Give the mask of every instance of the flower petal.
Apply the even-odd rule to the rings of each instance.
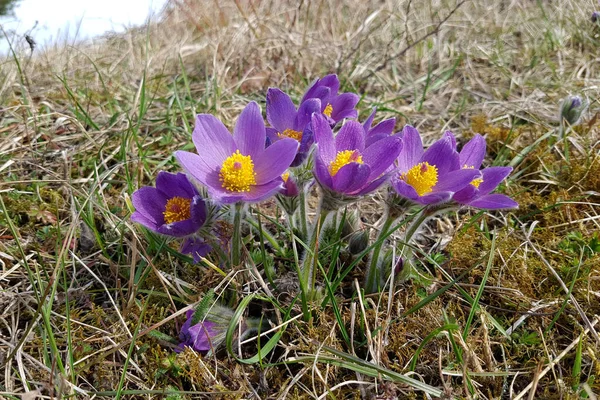
[[[358,192],[354,193],[353,194],[353,195],[358,196],[360,196],[368,194],[376,190],[377,189],[387,181],[389,180],[393,173],[394,172],[389,172],[391,173],[386,173],[378,178],[372,181],[367,185],[361,188]]]
[[[336,97],[331,104],[332,108],[331,118],[337,122],[343,119],[348,118],[358,118],[358,112],[355,108],[360,99],[360,97],[354,93],[343,93]]]
[[[372,112],[367,119],[363,124],[363,129],[364,127],[365,132],[369,132],[371,129],[372,123],[373,123],[376,112],[376,107],[373,107]]]
[[[440,191],[425,195],[416,200],[419,204],[428,205],[438,204],[442,203],[447,202],[451,199],[453,193],[449,191]]]
[[[212,191],[219,191],[223,192],[224,190],[219,179],[219,173],[221,166],[216,167],[213,169],[205,163],[203,158],[196,154],[184,151],[175,151],[175,157],[184,170],[193,178],[207,187]]]
[[[462,189],[471,183],[475,179],[481,176],[479,170],[471,169],[459,169],[440,176],[440,179],[437,184],[433,187],[433,191],[445,191],[456,192]]]
[[[414,187],[408,184],[402,179],[394,178],[391,183],[392,188],[396,191],[397,194],[401,196],[409,199],[414,200],[419,198],[418,194],[414,188]]]
[[[259,105],[253,101],[246,106],[238,118],[234,131],[233,137],[237,146],[241,154],[245,155],[249,155],[253,158],[260,154],[264,150],[265,146],[266,132],[264,122]]]
[[[176,237],[182,237],[190,235],[196,232],[200,227],[191,219],[161,225],[157,230],[157,232],[166,235]]]
[[[496,187],[512,172],[512,167],[489,167],[481,170],[483,182],[479,186],[479,191],[480,195],[484,195],[489,193],[496,189]]]
[[[437,167],[439,177],[454,169],[459,169],[458,153],[452,148],[451,141],[448,137],[444,137],[432,144],[423,154],[421,161],[426,162]]]
[[[177,197],[188,198],[192,198],[198,194],[197,190],[195,188],[189,181],[186,175],[182,173],[173,174],[163,171],[158,173],[156,180],[156,188],[164,194],[168,198]]]
[[[155,188],[146,186],[139,189],[132,194],[132,202],[138,213],[139,213],[148,220],[159,226],[164,224],[164,217],[163,212],[165,211],[165,207],[168,200],[165,195]]]
[[[486,153],[486,142],[484,138],[480,134],[476,134],[470,141],[465,144],[459,154],[460,167],[472,167],[476,169],[479,169],[482,163]]]
[[[184,240],[180,249],[180,253],[191,255],[196,263],[200,262],[202,257],[205,257],[212,249],[212,247],[201,239],[196,237],[191,237]],[[186,334],[189,335],[189,326],[191,323],[191,318],[190,318],[193,312],[188,316],[189,320],[185,322],[188,324],[186,331]],[[183,328],[182,326],[180,337],[181,337],[182,333],[185,338],[186,336],[184,333],[185,323]]]
[[[259,202],[264,200],[278,193],[283,187],[283,181],[280,177],[279,179],[272,180],[263,185],[255,185],[251,187],[249,192],[245,192],[240,194],[242,197],[242,201],[249,202]]]
[[[335,138],[335,144],[336,154],[341,151],[350,150],[357,150],[362,153],[364,149],[364,137],[365,133],[361,124],[356,121],[347,121],[342,127]]]
[[[406,172],[420,161],[424,151],[421,137],[417,129],[407,124],[403,129],[401,137],[402,138],[403,146],[398,158],[398,167],[400,172]]]
[[[156,232],[159,228],[160,224],[156,222],[153,218],[149,218],[140,212],[139,211],[135,211],[131,216],[130,218],[132,221],[142,225],[151,230]]]
[[[366,148],[362,154],[364,163],[370,166],[371,172],[368,180],[373,180],[377,178],[390,167],[398,156],[402,148],[402,143],[399,137],[390,136],[376,142],[372,145]]]
[[[312,128],[314,135],[314,139],[318,146],[318,151],[317,156],[321,158],[324,163],[328,165],[334,160],[337,154],[333,132],[329,124],[323,115],[319,114],[313,114],[312,119]]]
[[[499,209],[505,209],[518,208],[518,203],[509,197],[505,195],[501,194],[489,194],[480,197],[473,201],[468,204],[469,206],[477,208],[494,210]]]
[[[192,136],[193,142],[198,152],[206,164],[214,168],[220,167],[227,157],[231,156],[236,151],[236,144],[231,134],[223,124],[222,122],[212,115],[208,114],[199,114],[196,119],[196,124]]]
[[[296,109],[290,97],[278,88],[269,88],[266,97],[266,113],[269,124],[280,132],[282,132],[286,129],[292,129],[294,124],[294,120],[296,116]]]
[[[338,93],[340,85],[340,83],[337,75],[335,74],[330,74],[322,78],[319,82],[319,86],[329,87],[331,95],[334,96]]]
[[[366,185],[370,172],[370,168],[366,165],[353,162],[340,168],[338,172],[332,178],[334,191],[341,193],[349,194],[354,191],[357,191],[361,188]]]
[[[308,99],[300,105],[292,126],[294,130],[303,132],[311,122],[311,118],[314,113],[320,113],[321,107],[321,103],[319,99]]]
[[[317,181],[323,186],[329,189],[333,190],[333,185],[332,178],[328,169],[328,167],[323,161],[319,155],[319,147],[317,144],[317,154],[315,158],[315,163],[313,173]]]
[[[453,200],[461,204],[467,204],[479,195],[479,190],[470,184],[457,192],[453,196]]]
[[[284,138],[274,143],[262,152],[254,160],[254,165],[256,176],[256,185],[263,185],[281,176],[290,165],[294,159],[299,145],[296,140],[289,138]]]

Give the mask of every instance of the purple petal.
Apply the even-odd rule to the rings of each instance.
[[[439,181],[433,188],[434,191],[445,191],[456,192],[462,189],[471,183],[475,179],[481,176],[480,170],[470,169],[459,169],[461,170],[456,170],[443,175],[439,175]]]
[[[220,332],[217,328],[215,323],[208,321],[204,321],[197,324],[189,328],[189,333],[193,340],[193,342],[188,344],[196,351],[209,351],[213,346],[212,339]]]
[[[385,174],[374,180],[367,185],[360,189],[358,192],[354,193],[354,195],[359,196],[365,195],[376,190],[388,180],[389,180],[393,172],[390,172]]]
[[[445,175],[449,170],[458,168],[458,154],[452,147],[450,139],[446,137],[444,137],[433,144],[426,150],[421,159],[421,161],[426,162],[437,167],[438,172],[438,176]]]
[[[477,208],[494,210],[499,209],[503,209],[518,208],[518,203],[513,200],[509,197],[505,195],[501,194],[489,194],[481,197],[469,203],[469,206]]]
[[[166,196],[158,190],[152,187],[143,187],[132,193],[132,202],[138,213],[139,213],[148,220],[159,226],[164,223],[164,219],[163,212],[165,211],[165,207],[168,200]]]
[[[184,240],[180,249],[180,253],[191,255],[196,263],[200,262],[202,257],[205,257],[212,249],[210,245],[205,242],[201,239],[196,237],[191,237]],[[184,323],[184,327],[182,327],[181,332],[183,335],[185,325]],[[191,316],[188,316],[189,320],[186,323],[191,322]],[[189,331],[189,323],[187,328]],[[190,314],[193,315],[193,312]]]
[[[331,118],[337,122],[343,119],[348,118],[358,118],[358,112],[355,108],[361,97],[353,93],[343,93],[335,98],[331,104],[332,110]]]
[[[469,184],[462,189],[457,192],[453,195],[453,200],[459,203],[463,204],[467,204],[477,196],[479,192],[478,189],[473,186],[474,185]]]
[[[237,146],[241,154],[246,155],[250,155],[253,159],[263,151],[265,147],[266,132],[264,122],[259,105],[255,102],[250,102],[243,110],[239,117],[235,127],[233,137]]]
[[[361,153],[364,149],[364,137],[365,133],[361,124],[356,121],[347,121],[342,127],[335,138],[335,148],[337,152],[348,150],[357,150]]]
[[[172,174],[164,171],[160,171],[156,179],[156,188],[168,197],[170,198],[175,197],[192,198],[198,194],[197,190],[195,188],[189,181],[186,175],[182,173]]]
[[[354,190],[357,190],[366,185],[368,177],[370,173],[370,168],[366,165],[353,162],[340,168],[338,172],[332,178],[334,191],[341,193],[349,193]]]
[[[182,237],[190,235],[198,231],[201,226],[191,219],[161,225],[157,230],[157,232],[166,235],[176,237]]]
[[[279,140],[280,136],[278,135],[279,131],[273,128],[267,127],[266,126],[267,145],[266,147],[270,146],[273,143]]]
[[[400,196],[405,197],[411,200],[414,200],[420,198],[414,187],[408,184],[403,180],[398,178],[392,179],[392,187]]]
[[[333,132],[329,124],[323,115],[319,114],[313,114],[312,121],[312,125],[315,141],[318,146],[318,157],[320,157],[325,164],[329,165],[335,158],[337,154],[335,141],[334,139]]]
[[[132,221],[140,224],[151,230],[156,232],[161,224],[162,223],[157,223],[152,217],[152,219],[147,217],[139,211],[135,211],[131,216],[130,218]]]
[[[272,126],[280,132],[282,132],[286,129],[291,129],[294,125],[294,120],[296,116],[296,109],[290,97],[278,88],[269,88],[267,92],[266,101],[266,110],[267,120],[271,126]]]
[[[489,167],[481,170],[483,182],[479,186],[479,191],[480,195],[484,195],[489,193],[496,189],[497,186],[511,173],[512,169],[511,167]]]
[[[453,193],[449,191],[440,191],[438,192],[434,192],[423,196],[416,200],[419,204],[430,205],[437,204],[447,202],[451,199]]]
[[[391,118],[382,121],[379,123],[369,131],[369,135],[374,135],[381,134],[390,135],[393,131],[395,126],[396,120],[395,118]]]
[[[363,127],[365,131],[365,132],[369,132],[371,129],[372,123],[373,123],[376,112],[376,107],[373,107],[372,112],[365,122],[363,123]]]
[[[377,178],[390,167],[398,156],[402,148],[402,143],[399,137],[387,137],[378,141],[372,145],[366,148],[362,154],[363,162],[369,166],[371,170],[371,175],[369,176],[369,180],[373,180]]]
[[[294,121],[292,126],[294,130],[302,132],[310,124],[313,113],[320,113],[321,107],[321,103],[319,99],[308,99],[300,105]]]
[[[333,185],[332,178],[329,171],[328,166],[322,160],[319,156],[318,145],[317,147],[317,155],[315,158],[315,163],[313,171],[314,175],[316,179],[321,185],[333,190]]]
[[[223,123],[212,115],[206,114],[201,114],[197,116],[196,123],[192,136],[192,138],[198,152],[201,156],[204,162],[212,168],[220,168],[226,158],[232,155],[236,149],[236,144],[231,134],[223,124]]]
[[[329,88],[330,90],[331,95],[334,96],[338,93],[340,85],[340,83],[338,78],[336,74],[331,74],[322,78],[319,82],[319,86],[324,86]]]
[[[214,169],[210,168],[199,155],[184,151],[176,151],[175,156],[182,168],[192,177],[213,191],[218,191],[225,192],[219,179],[220,165]]]
[[[400,172],[405,172],[419,163],[424,151],[421,137],[417,129],[407,124],[403,129],[402,133],[402,137],[403,146],[398,158],[398,166]]]
[[[283,187],[283,180],[281,178],[270,181],[263,185],[255,185],[251,187],[249,192],[244,192],[239,194],[241,197],[241,201],[250,202],[259,202],[264,200],[274,195],[280,191]],[[229,199],[225,197],[223,199]]]
[[[206,221],[207,211],[206,203],[205,202],[200,195],[198,195],[193,197],[190,207],[190,219],[196,224],[200,226],[204,225]]]
[[[256,175],[256,185],[263,185],[281,176],[290,165],[294,159],[299,145],[296,140],[289,138],[284,138],[274,143],[269,147],[258,155],[254,160],[255,171]]]
[[[443,136],[449,139],[451,143],[453,149],[456,150],[456,148],[457,144],[455,135],[450,131],[446,131]]]
[[[486,150],[486,142],[482,135],[476,134],[470,141],[465,144],[459,154],[460,167],[474,167],[475,169],[479,169],[482,163],[485,156]]]

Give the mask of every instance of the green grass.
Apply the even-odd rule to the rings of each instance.
[[[36,48],[32,56],[18,42],[0,60],[0,363],[0,396],[12,399],[36,390],[48,397],[152,398],[159,396],[182,399],[218,396],[230,398],[369,398],[376,395],[403,398],[445,395],[456,398],[591,398],[600,394],[597,322],[600,314],[600,249],[598,243],[600,176],[597,61],[600,29],[589,20],[596,1],[468,1],[456,8],[457,2],[420,0],[409,2],[348,0],[341,2],[232,2],[204,7],[176,0],[156,23],[93,43]],[[243,107],[252,99],[264,106],[267,87],[279,87],[297,101],[313,78],[335,71],[345,90],[361,93],[360,121],[377,105],[377,120],[396,116],[398,131],[406,122],[417,126],[428,144],[449,128],[462,144],[476,133],[485,134],[489,149],[485,165],[512,165],[515,170],[500,189],[520,202],[520,209],[508,212],[461,211],[434,217],[410,244],[420,278],[368,295],[360,290],[371,250],[381,245],[381,259],[404,249],[405,224],[400,220],[388,231],[380,219],[386,194],[382,192],[340,214],[337,220],[370,232],[370,244],[356,255],[348,251],[349,234],[340,228],[321,240],[315,262],[321,293],[312,301],[302,296],[296,270],[307,251],[302,229],[283,223],[283,212],[272,200],[252,207],[252,227],[241,231],[247,265],[233,269],[210,262],[194,264],[170,242],[131,223],[131,193],[141,186],[151,184],[159,170],[178,171],[172,152],[192,148],[191,137],[196,113],[213,113],[231,127]],[[188,350],[176,355],[167,337],[177,337],[186,309],[212,290],[216,301],[236,311],[223,348],[205,357]],[[570,94],[582,94],[591,103],[578,126],[568,127],[564,140],[557,140],[559,100]],[[237,337],[236,322],[261,315],[270,327],[242,340]]]

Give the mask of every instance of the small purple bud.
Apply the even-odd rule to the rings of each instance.
[[[569,95],[561,102],[560,109],[560,117],[561,121],[566,121],[570,125],[576,125],[579,121],[582,114],[585,110],[588,104],[579,96],[573,96]]]
[[[591,20],[592,22],[596,23],[600,18],[600,11],[595,11],[592,13]]]
[[[404,261],[402,257],[399,257],[396,262],[395,266],[394,267],[394,274],[397,275],[403,270],[404,265]]]

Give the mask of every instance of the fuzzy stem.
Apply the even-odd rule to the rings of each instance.
[[[299,193],[300,211],[300,228],[303,239],[306,239],[308,234],[307,214],[306,199],[306,192],[304,188],[302,188]]]
[[[385,240],[392,232],[388,232],[396,218],[390,214],[388,210],[386,220],[381,228],[372,254],[370,266],[367,272],[365,290],[368,294],[377,292],[380,279],[379,256]]]
[[[414,235],[419,229],[426,220],[435,214],[437,210],[433,207],[425,207],[419,214],[413,223],[409,227],[406,232],[403,243],[400,245],[398,255],[401,258],[405,258],[406,249],[409,248],[409,243],[412,239]],[[412,265],[410,262],[404,262],[404,267],[398,276],[398,281],[404,281],[408,279],[411,273]]]
[[[284,253],[279,243],[268,230],[265,229],[262,225],[258,223],[258,221],[249,215],[245,219],[248,224],[249,224],[260,234],[262,233],[263,237],[267,240],[276,251],[279,255],[285,254]]]
[[[319,218],[315,221],[315,225],[311,233],[310,239],[307,243],[308,247],[306,250],[306,256],[302,263],[300,280],[301,278],[305,290],[305,294],[308,300],[312,300],[314,297],[314,288],[316,277],[318,257],[318,239],[322,228],[331,210],[321,207],[320,208]]]
[[[241,226],[242,216],[244,212],[243,207],[243,203],[239,202],[234,204],[234,214],[232,242],[231,261],[231,266],[234,267],[239,266],[241,259],[242,240],[241,233]]]

